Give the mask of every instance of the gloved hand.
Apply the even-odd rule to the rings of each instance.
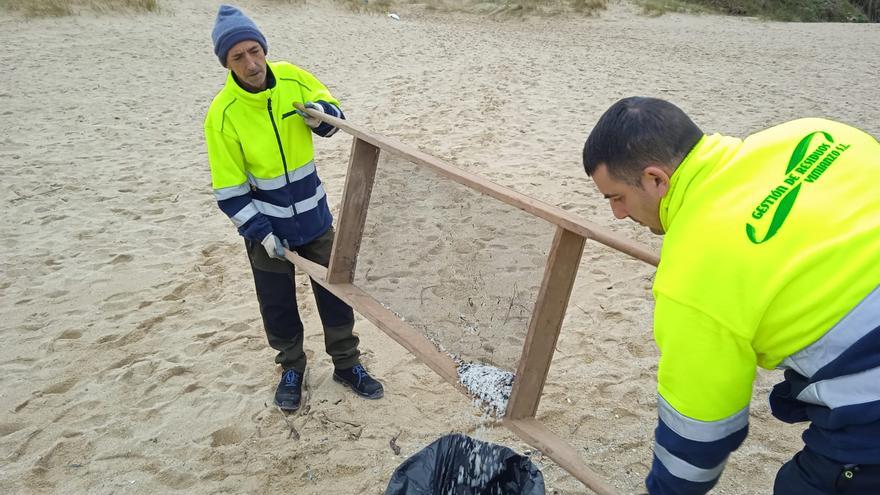
[[[307,126],[314,129],[321,125],[322,121],[319,119],[313,117],[306,113],[296,109],[296,113],[301,116],[304,120]],[[325,113],[323,107],[318,103],[308,101],[303,105],[307,108],[316,110],[322,113]]]
[[[284,247],[280,239],[272,233],[269,233],[261,242],[266,250],[269,257],[275,259],[285,259],[284,254]]]

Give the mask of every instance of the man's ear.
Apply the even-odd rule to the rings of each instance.
[[[669,189],[671,175],[666,168],[658,165],[652,165],[643,169],[641,179],[643,189],[649,192],[657,198],[661,198],[665,196]]]

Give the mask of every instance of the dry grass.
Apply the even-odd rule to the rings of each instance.
[[[794,22],[865,22],[873,17],[875,23],[880,13],[880,0],[637,0],[648,15],[660,15],[667,12],[708,12],[732,15],[757,17],[770,20]]]
[[[407,0],[400,1],[386,0],[333,0],[338,5],[353,12],[366,13],[384,13],[391,12],[394,6],[403,3],[415,3]],[[276,3],[280,3],[298,5],[303,5],[307,3],[307,0],[271,0]],[[320,3],[322,0],[318,0]]]
[[[396,3],[390,0],[337,0],[335,1],[348,9],[356,12],[375,13],[381,13],[390,12]]]
[[[578,13],[588,15],[594,15],[607,7],[607,0],[501,0],[490,1],[446,0],[429,4],[433,8],[437,10],[448,10],[487,14],[495,16],[514,16],[528,14],[549,16],[568,13]]]
[[[842,22],[863,22],[870,19],[876,22],[880,16],[880,0],[635,0],[648,15],[660,15],[667,12],[714,13],[754,16],[773,20],[819,22],[827,21]],[[429,1],[419,0],[335,0],[353,11],[376,13],[391,12],[398,5],[418,3],[431,10],[450,12],[463,12],[502,17],[520,17],[524,15],[538,15],[549,16],[570,13],[586,15],[596,15],[606,8],[608,0],[433,0]]]
[[[717,11],[695,3],[691,3],[681,0],[639,0],[638,4],[640,5],[644,14],[653,17],[662,15],[666,13],[687,13],[692,14],[717,13]]]
[[[123,11],[132,12],[155,12],[159,10],[158,0],[0,0],[0,9],[21,13],[28,17],[55,17],[72,15],[84,11],[90,11],[102,13]]]
[[[435,0],[427,2],[420,0],[336,0],[336,2],[351,10],[359,12],[378,13],[392,12],[397,5],[420,3],[430,10],[448,12],[462,12],[502,16],[515,16],[525,14],[552,15],[574,12],[588,15],[592,15],[605,8],[608,0]]]

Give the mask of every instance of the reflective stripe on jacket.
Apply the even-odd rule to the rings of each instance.
[[[267,79],[269,87],[260,93],[251,93],[239,87],[230,70],[225,86],[214,99],[205,120],[205,130],[214,194],[222,211],[227,214],[243,236],[258,242],[271,232],[293,245],[306,244],[326,231],[333,224],[325,193],[315,167],[312,131],[295,112],[294,103],[319,102],[328,114],[344,118],[336,101],[323,84],[306,71],[286,62],[268,63]],[[329,136],[336,130],[325,123],[313,132]]]
[[[658,375],[660,420],[656,431],[654,464],[647,483],[650,493],[705,493],[716,483],[728,456],[747,436],[749,404],[756,367],[792,367],[812,344],[829,334],[880,285],[880,195],[876,191],[876,179],[880,174],[880,144],[868,134],[840,123],[819,119],[800,119],[761,132],[743,140],[717,135],[704,137],[673,173],[670,189],[660,204],[661,221],[666,232],[655,282],[655,338],[661,353]],[[811,365],[815,374],[803,376],[793,399],[801,404],[800,419],[814,421],[804,438],[813,449],[846,462],[880,463],[880,381],[878,377],[880,335],[876,321],[860,326],[860,336],[832,346],[836,350]],[[853,415],[834,415],[841,407],[852,407],[855,400],[871,426],[858,430],[873,436],[854,444],[845,430],[857,420]],[[850,366],[826,367],[846,354]],[[827,391],[833,388],[851,399],[840,401]],[[816,416],[838,417],[838,422]]]

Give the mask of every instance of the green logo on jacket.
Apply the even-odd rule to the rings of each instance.
[[[761,220],[767,216],[769,212],[775,208],[767,232],[763,238],[759,240],[756,234],[756,228],[750,223],[746,223],[746,233],[750,241],[755,244],[760,244],[769,240],[779,231],[792,209],[799,192],[804,183],[811,183],[816,182],[841,154],[848,149],[851,145],[840,144],[834,145],[834,140],[829,133],[822,131],[816,131],[805,136],[796,146],[787,165],[782,183],[770,190],[769,194],[755,207],[751,215],[756,220]],[[810,154],[806,154],[813,139],[817,134],[825,138]]]

